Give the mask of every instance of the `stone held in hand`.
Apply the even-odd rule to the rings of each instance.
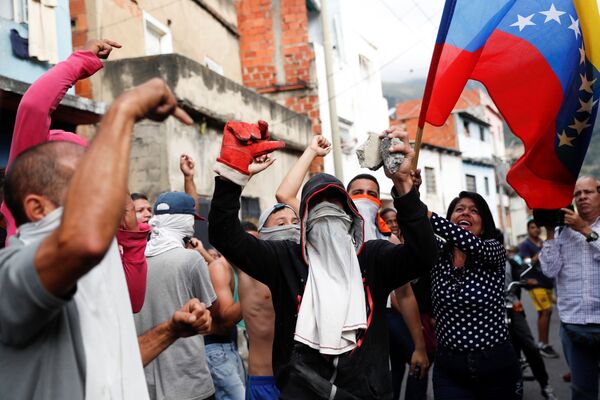
[[[374,171],[380,168],[383,164],[383,160],[381,154],[381,141],[377,133],[370,133],[366,141],[361,145],[357,148],[356,153],[359,163],[362,168],[367,168]]]
[[[378,133],[370,133],[367,139],[362,145],[357,148],[356,152],[360,166],[374,171],[379,169],[383,165],[393,174],[397,171],[404,158],[403,153],[389,153],[389,147],[402,143],[402,141],[398,138],[391,139],[387,137],[380,139]]]
[[[386,168],[389,172],[393,174],[397,172],[404,159],[404,154],[400,153],[390,153],[389,148],[402,143],[402,140],[398,138],[391,138],[386,137],[381,140],[381,155],[384,164]]]

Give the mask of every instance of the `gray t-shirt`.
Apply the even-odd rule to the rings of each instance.
[[[49,293],[42,285],[34,265],[34,260],[40,241],[25,246],[17,238],[11,238],[8,247],[0,251],[0,399],[83,399],[85,386],[85,355],[83,346],[77,309],[72,297],[73,293],[67,298],[58,298]]]
[[[209,308],[217,298],[211,283],[207,265],[197,251],[177,248],[152,257],[147,257],[148,269],[146,295],[142,310],[134,316],[138,336],[168,319],[191,298],[197,298]],[[212,395],[215,391],[206,361],[203,337],[197,336],[179,339],[144,368],[151,399],[189,400],[204,399]]]

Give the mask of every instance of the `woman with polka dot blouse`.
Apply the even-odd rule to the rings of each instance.
[[[507,328],[505,324],[504,293],[504,280],[506,253],[502,243],[496,239],[496,230],[492,215],[485,200],[477,193],[462,192],[450,204],[446,219],[431,212],[431,222],[435,233],[439,236],[440,256],[437,264],[432,270],[432,294],[433,310],[436,320],[436,331],[438,346],[433,376],[435,399],[450,399],[520,399],[522,395],[521,374],[514,351],[509,341]]]

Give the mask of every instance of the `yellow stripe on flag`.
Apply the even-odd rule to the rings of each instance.
[[[590,62],[594,65],[596,69],[600,71],[600,14],[599,10],[600,6],[600,0],[574,0],[575,7],[578,15],[584,42],[587,57]]]

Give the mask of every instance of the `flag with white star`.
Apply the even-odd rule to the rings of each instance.
[[[483,83],[513,132],[524,142],[525,154],[511,167],[507,180],[532,208],[559,208],[571,203],[573,189],[590,141],[600,96],[600,20],[598,0],[447,0],[428,77],[419,123],[421,127],[427,122],[438,127],[444,123],[457,101],[468,79],[474,79]]]

